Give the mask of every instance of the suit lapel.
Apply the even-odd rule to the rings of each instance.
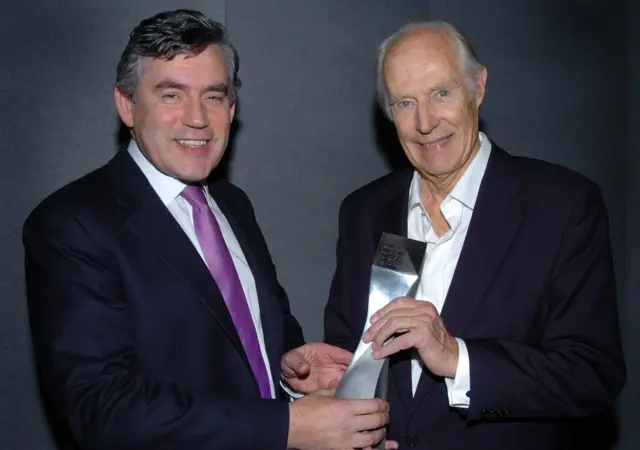
[[[227,219],[242,250],[255,281],[258,300],[260,307],[260,314],[264,340],[272,378],[275,384],[275,391],[278,392],[277,382],[280,378],[280,360],[281,352],[278,346],[277,332],[281,327],[280,311],[274,307],[278,305],[269,299],[275,294],[268,288],[269,284],[264,279],[264,273],[253,250],[256,246],[252,242],[251,236],[246,233],[247,224],[242,224],[236,211],[234,198],[229,195],[229,191],[223,188],[224,182],[218,181],[210,184],[209,189],[218,206]]]
[[[148,181],[126,151],[120,151],[112,161],[114,182],[118,189],[118,201],[129,210],[130,214],[125,224],[127,228],[168,266],[176,276],[192,288],[194,295],[212,315],[249,366],[240,340],[223,298],[206,265],[184,232],[166,207],[160,200]]]
[[[517,232],[522,220],[522,212],[519,200],[520,193],[518,180],[508,166],[510,156],[495,146],[493,150],[479,193],[471,222],[442,313],[445,324],[452,336],[463,336],[465,329],[473,315],[476,306],[486,291]]]
[[[407,225],[409,190],[413,170],[406,170],[401,172],[395,186],[390,189],[392,195],[387,201],[383,201],[373,219],[373,248],[376,249],[383,233],[390,233],[407,237]],[[409,412],[412,403],[411,378],[411,351],[403,351],[391,357],[389,368],[392,382],[395,386],[405,410]],[[365,316],[361,320],[366,320],[366,311],[362,311]]]
[[[462,337],[475,309],[488,288],[520,226],[522,215],[519,199],[519,183],[513,171],[509,166],[511,156],[493,144],[493,149],[480,188],[469,228],[444,305],[441,315],[448,332],[455,337]],[[417,409],[436,377],[424,372],[419,381],[414,404]]]
[[[406,188],[398,192],[387,202],[380,205],[380,209],[375,213],[373,221],[374,225],[373,242],[374,248],[377,248],[383,233],[390,233],[407,237],[408,192],[408,184]]]

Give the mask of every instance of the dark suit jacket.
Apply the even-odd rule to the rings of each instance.
[[[570,449],[574,445],[573,420],[599,413],[611,405],[624,383],[626,375],[620,341],[615,287],[606,211],[597,185],[570,170],[537,160],[513,157],[494,145],[481,186],[466,239],[441,315],[450,335],[464,339],[469,352],[471,389],[469,410],[450,409],[444,380],[426,372],[421,376],[415,398],[411,394],[410,362],[406,351],[392,357],[388,392],[392,416],[388,436],[406,446],[427,449]],[[347,196],[341,208],[336,270],[325,314],[325,341],[354,351],[366,319],[371,262],[383,231],[407,236],[408,192],[413,171],[407,169],[381,178]]]
[[[105,166],[59,190],[39,205],[26,221],[23,238],[25,247],[28,305],[35,356],[46,396],[50,398],[82,449],[240,449],[259,448],[285,449],[288,431],[288,404],[284,401],[260,399],[259,390],[220,292],[198,253],[127,152],[120,152]],[[230,222],[256,281],[266,346],[274,382],[278,388],[281,354],[304,343],[300,327],[290,312],[288,300],[281,286],[248,198],[239,188],[220,180],[210,185],[210,192]]]

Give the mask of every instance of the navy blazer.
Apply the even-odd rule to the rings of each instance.
[[[26,276],[29,314],[35,358],[45,393],[81,448],[133,450],[286,448],[289,414],[286,401],[263,399],[221,294],[199,254],[127,152],[122,150],[105,166],[64,187],[42,202],[26,220],[23,237],[26,254]],[[240,189],[223,180],[209,184],[210,192],[230,223],[255,278],[266,345],[273,379],[278,391],[281,355],[286,351],[303,344],[302,330],[293,316],[247,196]]]
[[[537,160],[510,156],[494,144],[458,264],[441,315],[450,335],[464,339],[469,352],[471,389],[469,409],[450,409],[444,379],[425,371],[420,379],[415,397],[411,393],[411,367],[408,352],[401,352],[391,358],[389,392],[391,419],[388,436],[402,445],[423,449],[571,449],[575,446],[574,420],[596,415],[609,408],[625,383],[626,375],[621,345],[607,213],[597,186],[576,172]],[[407,169],[384,176],[348,196],[341,205],[337,265],[325,314],[325,341],[353,351],[357,346],[366,318],[371,264],[382,232],[407,236],[408,194],[413,170]]]

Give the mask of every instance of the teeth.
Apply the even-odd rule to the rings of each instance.
[[[442,143],[447,139],[440,139],[436,141],[431,143],[421,144],[428,147],[431,147]]]
[[[208,142],[205,140],[177,140],[180,144],[188,147],[192,147],[194,148],[203,146]]]

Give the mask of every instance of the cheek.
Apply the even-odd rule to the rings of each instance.
[[[182,116],[181,107],[158,104],[151,104],[153,105],[148,105],[140,111],[140,115],[144,122],[150,124],[161,125],[174,122]]]
[[[208,112],[209,122],[211,126],[219,130],[226,129],[230,127],[231,120],[230,111],[222,109],[216,109]]]
[[[159,126],[164,127],[168,127],[172,126],[180,120],[181,115],[181,111],[177,108],[173,109],[169,108],[158,108],[150,117],[153,122]]]
[[[416,131],[414,122],[412,117],[408,113],[407,116],[400,119],[395,119],[394,123],[398,137],[401,141],[410,140],[414,137]]]
[[[466,127],[473,128],[477,122],[478,117],[477,116],[477,111],[472,103],[468,103],[461,106],[459,114],[460,118],[460,122],[466,126]]]
[[[443,105],[440,109],[441,114],[440,117],[447,122],[452,125],[457,127],[463,124],[466,120],[468,113],[467,108],[459,103],[450,103],[452,104]]]

